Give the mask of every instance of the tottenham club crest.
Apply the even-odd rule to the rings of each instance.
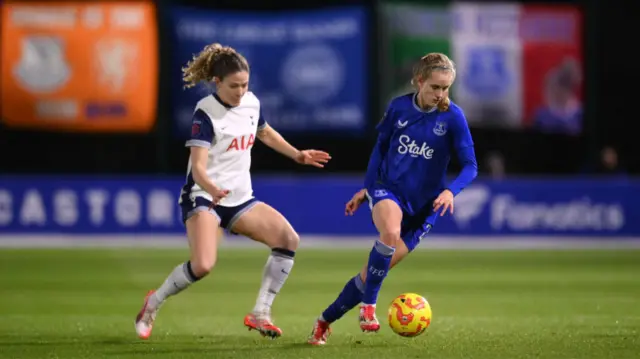
[[[439,136],[444,136],[447,132],[447,126],[446,122],[442,121],[437,121],[435,125],[434,126],[433,133]]]

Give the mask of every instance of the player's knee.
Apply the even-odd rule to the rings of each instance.
[[[215,257],[212,256],[207,258],[195,258],[191,260],[191,269],[196,277],[201,278],[209,274],[215,265],[216,261]]]
[[[387,230],[380,233],[380,242],[381,242],[388,246],[395,247],[397,243],[400,239],[400,230]]]
[[[284,231],[286,232],[283,236],[282,243],[283,248],[294,251],[298,248],[300,240],[299,236],[295,230]]]
[[[363,283],[367,282],[366,281],[366,270],[362,270],[360,274],[359,275],[362,282]]]

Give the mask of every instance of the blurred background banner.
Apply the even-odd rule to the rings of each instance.
[[[445,52],[459,65],[452,98],[463,107],[470,123],[482,179],[459,195],[456,217],[444,217],[434,229],[434,234],[471,236],[516,235],[638,236],[638,187],[635,177],[640,171],[637,136],[629,127],[628,106],[607,106],[612,103],[633,103],[631,91],[604,91],[622,86],[606,69],[633,65],[598,55],[615,51],[615,44],[600,40],[619,36],[608,29],[597,8],[564,4],[544,4],[389,0],[352,7],[303,4],[299,7],[265,3],[255,7],[165,0],[157,2],[2,2],[2,7],[0,161],[0,189],[4,189],[0,210],[0,233],[120,233],[135,232],[184,234],[176,202],[189,154],[183,143],[195,103],[212,89],[182,89],[180,68],[206,45],[215,42],[233,46],[249,59],[252,70],[250,87],[261,99],[267,120],[298,148],[317,148],[329,151],[334,159],[323,170],[300,166],[258,142],[253,150],[252,173],[257,197],[281,210],[302,234],[376,235],[366,208],[353,218],[344,218],[342,205],[359,189],[376,136],[371,126],[380,118],[379,110],[393,96],[413,90],[408,86],[413,64],[427,52]],[[24,196],[28,188],[41,194],[43,212],[28,212],[38,196]],[[101,205],[99,194],[84,194],[93,188],[104,189],[110,199]],[[37,157],[20,149],[26,143],[38,143]],[[449,174],[453,177],[460,171],[454,158]],[[318,193],[309,204],[309,193]]]
[[[519,29],[523,43],[523,72],[524,124],[537,130],[575,135],[579,134],[583,129],[583,76],[584,72],[583,59],[583,35],[582,15],[578,7],[560,6],[535,6],[527,5],[522,8],[521,21]]]
[[[451,55],[457,64],[458,71],[456,83],[452,88],[452,98],[463,107],[471,126],[519,129],[530,128],[538,131],[576,135],[582,131],[582,30],[581,13],[577,7],[565,6],[533,6],[517,4],[495,4],[465,3],[444,5],[397,4],[390,3],[383,6],[383,18],[390,51],[387,61],[392,69],[387,99],[413,90],[409,82],[415,62],[427,52],[443,52]]]
[[[6,125],[24,128],[92,132],[149,132],[156,121],[158,66],[157,27],[154,5],[150,2],[40,2],[8,2],[2,8],[1,116]]]
[[[433,235],[461,235],[467,238],[505,235],[553,236],[640,237],[640,182],[626,180],[534,179],[510,180],[480,180],[456,197],[456,210],[454,215],[439,218],[433,230]],[[184,179],[179,177],[131,177],[119,179],[80,177],[2,177],[0,181],[0,233],[37,233],[116,234],[137,233],[174,234],[181,238],[184,232],[177,200]],[[361,185],[361,177],[324,176],[319,177],[254,176],[254,189],[257,197],[279,210],[302,235],[370,236],[375,232],[366,203],[352,218],[344,216],[344,205]],[[314,193],[313,207],[309,207],[309,193]]]
[[[387,75],[389,87],[384,97],[387,102],[398,96],[415,91],[410,82],[412,75],[413,68],[417,61],[428,52],[441,52],[447,54],[451,54],[451,12],[448,6],[444,5],[408,4],[399,3],[387,3],[382,6],[382,26],[388,46],[386,62],[390,71]]]
[[[286,10],[272,13],[218,11],[175,7],[170,12],[172,20],[173,40],[171,44],[174,55],[170,74],[174,89],[173,106],[176,134],[182,138],[188,137],[194,104],[213,89],[202,87],[183,91],[180,68],[208,44],[216,42],[233,47],[243,54],[251,65],[250,89],[259,97],[267,121],[279,131],[286,134],[316,132],[334,135],[363,136],[367,123],[367,80],[368,69],[366,24],[367,14],[363,8],[343,8],[303,11]]]

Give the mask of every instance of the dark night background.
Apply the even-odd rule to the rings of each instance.
[[[491,152],[498,151],[504,155],[507,172],[512,175],[578,175],[586,165],[595,163],[600,149],[607,144],[615,148],[628,172],[636,174],[640,171],[640,160],[634,155],[640,153],[640,144],[634,140],[636,120],[629,108],[637,96],[635,88],[626,89],[637,82],[638,72],[630,52],[634,50],[619,37],[634,12],[627,8],[606,6],[594,0],[562,2],[580,5],[584,11],[584,29],[585,107],[584,130],[581,136],[550,135],[527,131],[515,131],[472,128],[478,159],[482,158]],[[157,123],[153,132],[146,135],[119,135],[75,134],[17,130],[0,127],[0,167],[1,173],[58,174],[93,173],[147,174],[184,174],[188,153],[182,142],[175,140],[171,134],[170,102],[169,91],[160,91]],[[361,172],[365,170],[368,156],[375,136],[372,132],[360,140],[309,135],[287,137],[296,147],[325,149],[334,156],[327,172]],[[180,3],[213,8],[259,10],[273,10],[281,7],[294,8],[313,8],[325,5],[366,3],[374,12],[377,5],[372,1],[323,1],[315,0],[303,2],[286,1],[246,3],[225,0],[215,2],[188,0]],[[308,171],[314,170],[299,166],[258,144],[254,152],[253,172]],[[375,73],[370,78],[373,82],[369,93],[370,120],[373,127],[379,118],[380,98]],[[166,42],[160,41],[161,70],[160,89],[166,88],[170,85],[166,75],[167,57],[171,50]],[[375,23],[370,24],[372,58],[376,57],[376,35],[379,30]],[[169,30],[160,17],[161,36]],[[378,63],[373,60],[372,72]]]

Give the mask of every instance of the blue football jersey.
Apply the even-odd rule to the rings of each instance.
[[[452,102],[448,110],[442,112],[436,109],[427,112],[420,109],[416,102],[416,94],[407,94],[391,101],[381,122],[377,127],[378,141],[372,153],[365,181],[365,188],[369,189],[376,185],[381,186],[391,191],[407,205],[409,211],[415,213],[424,209],[445,189],[450,189],[455,196],[477,176],[477,163],[474,150],[474,145],[466,119],[461,108]],[[446,184],[447,170],[452,154],[456,154],[463,168],[460,174],[452,183]]]

